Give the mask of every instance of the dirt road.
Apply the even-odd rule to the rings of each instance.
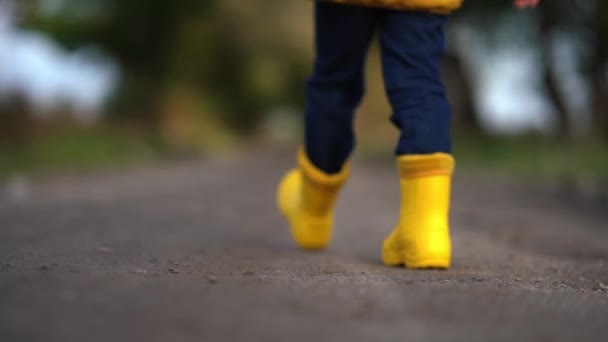
[[[446,341],[608,341],[608,216],[586,214],[505,178],[461,174],[456,178],[453,200],[454,267],[449,271],[413,271],[381,266],[379,256],[380,243],[396,220],[398,191],[393,168],[358,163],[339,205],[334,244],[324,253],[301,252],[292,245],[285,225],[274,209],[274,185],[283,171],[293,163],[283,155],[257,153],[254,157],[238,160],[182,162],[100,174],[56,177],[39,182],[15,194],[0,191],[0,341]]]

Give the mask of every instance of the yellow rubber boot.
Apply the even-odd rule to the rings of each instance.
[[[401,204],[399,221],[396,227],[383,244],[382,252],[383,262],[387,265],[393,266],[402,265],[409,268],[420,269],[432,268],[443,269],[449,269],[451,261],[451,244],[448,219],[449,213],[451,181],[455,163],[451,155],[442,153],[427,155],[410,155],[399,157],[397,163],[400,176],[401,198]]]
[[[345,166],[339,174],[327,174],[314,166],[302,148],[298,156],[299,168],[289,171],[279,185],[277,196],[278,207],[289,223],[294,241],[301,247],[307,249],[321,249],[326,247],[331,240],[334,216],[334,204],[341,187],[347,179],[349,174],[349,165]]]

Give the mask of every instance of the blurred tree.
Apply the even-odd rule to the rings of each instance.
[[[583,77],[589,81],[591,92],[591,105],[592,131],[600,138],[608,142],[608,87],[606,83],[608,56],[608,2],[599,0],[555,0],[541,2],[541,23],[540,28],[543,51],[544,69],[544,80],[550,97],[555,106],[560,126],[560,136],[567,137],[572,133],[567,123],[569,119],[567,104],[559,89],[559,83],[555,74],[554,63],[556,59],[554,54],[553,37],[556,32],[568,32],[572,33],[583,32],[591,33],[591,39],[582,43],[588,45],[588,57],[582,59],[583,67],[578,69],[583,73]]]
[[[593,106],[592,113],[592,124],[597,135],[608,143],[608,86],[607,82],[608,64],[608,1],[595,0],[593,3],[595,7],[593,11],[594,14],[591,21],[591,32],[595,33],[594,52],[591,57],[589,72],[592,86],[592,102]]]
[[[43,0],[32,0],[26,11],[25,24],[47,32],[64,45],[73,48],[93,43],[101,47],[123,67],[123,85],[117,92],[114,115],[144,117],[155,126],[161,122],[167,94],[175,87],[195,87],[206,102],[206,107],[230,126],[240,131],[246,131],[254,127],[265,111],[281,102],[301,106],[303,99],[302,85],[310,66],[310,56],[302,52],[310,50],[310,37],[300,33],[310,31],[310,15],[302,15],[311,5],[305,1],[295,3],[273,0],[258,0],[250,6],[244,6],[241,0],[148,0],[62,0],[62,8],[50,11],[42,5]],[[535,41],[543,51],[544,66],[541,70],[548,98],[555,106],[558,136],[565,138],[571,134],[569,109],[555,71],[553,37],[557,30],[588,30],[596,35],[590,59],[582,70],[590,81],[593,92],[593,127],[598,134],[608,138],[608,87],[604,78],[607,58],[607,2],[598,0],[545,0],[539,12],[539,37]],[[450,49],[445,61],[446,80],[453,96],[456,124],[471,132],[482,133],[470,71],[466,69],[457,51]],[[464,9],[456,14],[489,40],[493,39],[493,22],[512,7],[511,0],[466,0]],[[535,34],[522,27],[514,29],[510,35]],[[269,23],[268,17],[276,18],[271,23],[280,23],[281,31]]]
[[[477,95],[473,83],[471,71],[466,68],[466,64],[461,53],[461,47],[456,45],[452,41],[448,41],[448,49],[444,61],[443,70],[443,74],[454,115],[454,124],[457,129],[462,130],[468,135],[476,135],[481,137],[486,135],[481,122],[481,114],[476,104]],[[505,0],[466,0],[464,4],[463,8],[455,13],[452,20],[456,25],[463,24],[471,25],[479,29],[487,40],[491,40],[492,30],[488,30],[495,18],[508,9],[507,4]]]
[[[64,0],[63,9],[52,13],[42,11],[40,1],[28,11],[26,25],[46,32],[67,47],[74,48],[87,44],[96,44],[117,60],[123,71],[122,85],[114,101],[116,105],[110,114],[124,116],[140,115],[155,125],[162,121],[162,113],[166,95],[171,93],[171,87],[183,88],[183,83],[198,90],[207,103],[205,107],[211,110],[231,128],[244,133],[254,127],[264,112],[281,101],[300,104],[303,81],[307,72],[305,56],[297,56],[289,45],[285,32],[279,32],[265,19],[271,15],[278,18],[287,13],[291,17],[284,1],[260,0],[255,5],[243,6],[241,1],[195,0],[149,0]]]
[[[480,115],[475,102],[475,93],[473,89],[472,82],[461,58],[456,51],[448,50],[443,63],[443,77],[454,116],[455,126],[468,134],[473,134],[479,136],[485,135],[480,120]]]
[[[117,93],[122,95],[118,102],[128,107],[119,112],[133,114],[144,113],[152,118],[151,122],[156,122],[165,87],[168,83],[172,58],[177,48],[175,44],[176,36],[181,24],[201,13],[205,13],[217,2],[213,0],[182,0],[178,1],[164,0],[149,0],[145,2],[137,0],[63,0],[61,9],[49,13],[44,11],[42,1],[37,1],[38,6],[30,6],[26,14],[25,24],[45,32],[68,48],[76,48],[83,45],[96,44],[113,57],[122,66],[124,79],[122,84],[123,88]],[[132,104],[137,108],[129,108]]]
[[[31,143],[35,130],[35,122],[31,108],[23,93],[15,92],[4,97],[0,103],[0,145],[7,145],[17,147],[23,147]]]
[[[552,37],[560,21],[560,15],[563,13],[564,3],[559,1],[542,1],[539,6],[540,14],[540,25],[542,65],[543,67],[541,70],[543,83],[548,97],[554,108],[556,125],[556,135],[561,140],[565,140],[571,137],[571,129],[568,106],[566,100],[561,92],[559,83],[555,68],[554,57],[554,46]]]
[[[542,68],[540,70],[547,98],[553,106],[555,115],[555,126],[556,136],[563,140],[571,137],[573,132],[572,123],[572,115],[556,70],[555,39],[556,34],[564,32],[578,34],[582,32],[591,32],[594,37],[592,42],[579,42],[589,45],[590,59],[584,62],[585,67],[579,68],[584,78],[590,80],[592,92],[592,116],[593,128],[596,133],[608,141],[608,86],[606,82],[606,64],[608,60],[608,8],[608,2],[599,0],[546,0],[541,2],[538,11],[538,43],[541,53]],[[498,16],[508,10],[512,2],[505,0],[467,0],[463,9],[457,16],[465,17],[465,21],[477,27],[481,33],[488,37],[493,35],[492,24]]]

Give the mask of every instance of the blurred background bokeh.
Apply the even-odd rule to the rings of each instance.
[[[312,35],[312,1],[298,0],[0,0],[0,180],[31,173],[104,166],[142,160],[228,154],[262,146],[295,146],[300,142],[304,99],[303,85],[310,70],[313,56]],[[545,0],[537,10],[516,11],[509,0],[465,0],[465,7],[454,15],[448,27],[449,44],[443,72],[454,111],[455,152],[461,167],[588,182],[608,175],[608,91],[607,87],[608,37],[608,2],[597,0]],[[384,94],[377,45],[370,50],[367,72],[368,90],[357,117],[359,140],[358,157],[390,160],[398,132],[389,123],[390,108]]]

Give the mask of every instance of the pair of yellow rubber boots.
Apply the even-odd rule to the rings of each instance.
[[[382,258],[386,265],[395,266],[402,265],[409,268],[420,269],[434,268],[443,269],[450,268],[451,258],[451,244],[448,221],[451,181],[454,168],[454,160],[451,155],[443,153],[426,155],[410,155],[398,157],[397,162],[400,177],[401,197],[400,217],[396,227],[383,243]],[[298,157],[298,168],[290,171],[280,183],[277,196],[278,205],[281,212],[287,219],[291,229],[292,237],[299,246],[306,249],[321,249],[326,247],[331,240],[334,216],[334,204],[341,188],[348,178],[351,169],[347,164],[339,174],[327,174],[315,167],[307,157],[305,151],[300,150]]]

